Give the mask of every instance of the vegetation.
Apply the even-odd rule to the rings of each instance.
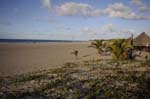
[[[106,51],[111,51],[112,53],[112,58],[116,60],[121,60],[128,59],[128,51],[133,48],[131,44],[132,43],[124,39],[115,39],[113,40],[106,41],[102,40],[95,40],[92,42],[90,47],[96,48],[97,49],[99,54],[101,54]]]
[[[127,54],[128,50],[132,48],[131,44],[124,39],[116,39],[118,40],[114,40],[112,44],[107,45],[108,49],[110,49],[110,50],[112,53],[112,58],[117,60],[121,60],[129,58],[127,56]]]
[[[89,61],[78,63],[68,63],[64,64],[64,66],[58,68],[47,70],[42,71],[31,74],[22,75],[15,77],[1,78],[0,86],[0,99],[149,99],[150,95],[150,84],[149,86],[150,80],[150,68],[146,66],[144,66],[142,61],[130,61],[126,60],[124,61],[106,60],[100,61],[102,60],[98,60],[94,61]]]
[[[103,53],[102,52],[103,46],[104,48],[103,44],[103,40],[94,40],[91,44],[91,46],[89,46],[97,49],[99,54]]]

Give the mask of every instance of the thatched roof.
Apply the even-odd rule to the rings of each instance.
[[[142,33],[134,39],[134,46],[150,46],[150,36],[149,36],[144,32]]]

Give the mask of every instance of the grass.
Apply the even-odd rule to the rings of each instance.
[[[47,70],[43,72],[34,74],[21,75],[16,77],[4,79],[1,80],[1,84],[0,93],[0,99],[7,99],[5,98],[12,99],[149,99],[150,95],[150,69],[140,70],[141,66],[143,68],[148,68],[147,63],[146,61],[146,64],[142,64],[144,63],[140,61],[124,61],[104,60],[91,60],[93,61],[88,61],[80,63],[67,63],[62,66],[63,67]],[[36,81],[31,84],[30,84],[32,80]],[[11,82],[10,85],[6,83]],[[54,75],[56,76],[51,76]],[[14,86],[15,83],[15,88]]]
[[[15,79],[15,83],[24,82],[37,79],[40,79],[47,76],[44,74],[39,74],[37,75],[23,75],[19,76]]]

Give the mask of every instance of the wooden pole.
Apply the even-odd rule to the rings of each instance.
[[[134,48],[133,41],[133,34],[131,34],[131,47],[132,45],[131,52],[131,56],[133,60],[133,46]]]

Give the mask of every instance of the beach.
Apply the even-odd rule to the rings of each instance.
[[[75,62],[88,60],[92,60],[99,59],[100,57],[98,53],[97,55],[97,50],[88,46],[90,45],[90,42],[52,42],[48,43],[1,43],[0,46],[0,76],[12,76],[21,74],[25,74],[38,71],[41,70],[58,67],[68,62]],[[76,59],[74,55],[70,53],[77,49],[79,52],[78,59]]]

